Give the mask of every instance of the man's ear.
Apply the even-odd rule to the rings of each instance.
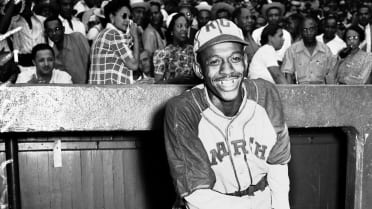
[[[200,64],[196,61],[194,61],[193,66],[194,72],[197,77],[203,80],[204,77],[202,72]]]
[[[64,35],[65,32],[65,28],[66,27],[62,26],[62,31]]]
[[[35,61],[36,60],[32,59],[32,62],[34,66],[36,66]]]

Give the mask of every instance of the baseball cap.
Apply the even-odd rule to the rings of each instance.
[[[219,43],[228,42],[234,42],[239,43],[245,45],[249,44],[244,40],[244,36],[240,28],[231,21],[226,19],[216,19],[209,22],[205,25],[196,33],[194,41],[194,47],[193,49],[194,53],[198,53],[208,47]]]
[[[202,79],[203,78],[199,64],[197,62],[197,53],[202,51],[208,47],[221,43],[228,42],[232,42],[239,43],[243,45],[248,45],[248,43],[244,40],[244,36],[242,30],[231,21],[226,19],[216,19],[209,22],[200,29],[195,35],[193,52],[194,54],[194,63],[193,68],[196,76]]]

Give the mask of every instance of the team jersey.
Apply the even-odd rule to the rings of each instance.
[[[284,202],[285,206],[273,207],[277,203],[283,205],[283,201],[274,199],[283,199],[283,192],[285,201],[288,202],[289,183],[286,164],[290,161],[290,144],[288,132],[285,122],[279,95],[274,85],[261,79],[256,80],[244,80],[242,86],[244,98],[237,114],[232,117],[228,117],[215,107],[209,99],[206,87],[202,84],[170,100],[167,104],[165,118],[165,137],[166,149],[171,172],[177,192],[183,198],[190,196],[197,191],[199,192],[204,189],[210,190],[217,193],[216,198],[225,198],[226,194],[244,190],[250,186],[255,185],[267,174],[271,194],[276,193],[278,198],[274,198],[269,208],[289,208],[289,204]],[[239,207],[232,207],[237,201],[228,197],[232,204],[228,204],[230,209]],[[284,176],[278,172],[279,180],[273,175],[272,170],[283,172]],[[214,209],[226,207],[221,204],[213,207]],[[200,206],[189,207],[192,208],[209,208]]]

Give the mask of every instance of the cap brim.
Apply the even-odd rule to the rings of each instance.
[[[197,53],[198,53],[204,50],[209,47],[220,43],[229,42],[239,43],[243,45],[248,45],[248,42],[245,41],[238,37],[231,35],[223,34],[208,41],[201,46],[196,52]]]

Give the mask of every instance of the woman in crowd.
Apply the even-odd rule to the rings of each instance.
[[[281,71],[280,72],[280,67],[278,63],[278,59],[276,51],[280,49],[283,45],[284,41],[282,28],[275,24],[270,24],[265,27],[262,33],[260,42],[262,47],[260,47],[253,57],[249,68],[249,72],[248,76],[250,79],[254,79],[261,78],[270,82],[279,84],[283,84],[287,83],[285,78]]]
[[[363,30],[357,26],[352,26],[347,29],[345,33],[344,40],[348,46],[339,52],[339,58],[334,69],[334,73],[335,81],[338,84],[356,85],[361,84],[371,84],[372,82],[371,76],[372,62],[372,55],[364,51],[359,48],[360,43],[364,41],[365,37],[365,34]]]
[[[193,53],[193,46],[187,43],[188,39],[187,32],[190,27],[184,14],[180,13],[174,13],[169,16],[167,23],[168,29],[166,33],[167,43],[170,43],[163,49],[155,51],[153,59],[155,80],[158,83],[195,83],[196,79],[193,71],[192,66],[194,60]]]
[[[139,50],[139,41],[136,24],[130,19],[131,15],[131,9],[130,11],[129,1],[121,0],[111,0],[104,8],[105,17],[109,22],[104,30],[101,31],[94,42],[92,46],[91,63],[89,79],[89,84],[129,84],[133,83],[133,71],[138,70]]]

